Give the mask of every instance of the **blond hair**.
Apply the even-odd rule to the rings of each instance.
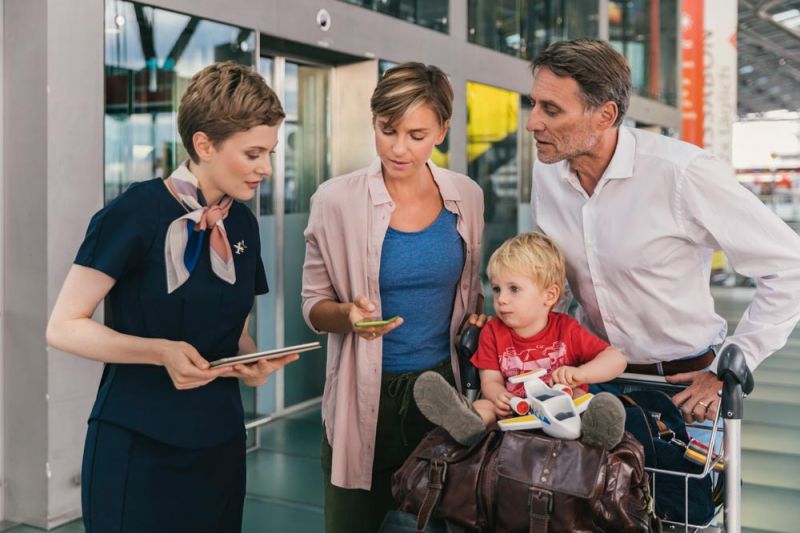
[[[374,119],[380,116],[386,119],[389,124],[395,124],[399,121],[410,111],[421,105],[428,105],[437,115],[440,126],[444,126],[451,118],[454,93],[447,76],[437,67],[416,62],[407,62],[388,69],[378,83],[371,98],[371,108]]]
[[[181,100],[177,118],[179,134],[190,157],[195,163],[199,162],[193,143],[193,137],[196,132],[204,132],[211,142],[216,146],[235,134],[261,125],[276,126],[286,116],[276,95],[259,74],[249,67],[229,61],[209,65],[193,76]]]
[[[487,273],[490,279],[503,271],[517,273],[530,278],[539,288],[546,289],[556,284],[562,293],[565,282],[565,260],[563,254],[552,240],[543,234],[531,232],[518,235],[505,241],[500,247],[496,249],[490,258],[487,267]]]

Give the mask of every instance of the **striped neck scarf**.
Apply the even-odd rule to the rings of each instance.
[[[235,270],[232,253],[223,222],[230,210],[233,200],[226,194],[215,206],[207,206],[199,190],[197,178],[188,170],[188,161],[180,165],[164,182],[168,190],[187,212],[169,225],[165,242],[165,257],[168,293],[172,293],[188,279],[198,262],[207,228],[211,228],[209,244],[212,270],[220,278],[230,284],[234,284],[236,280]]]

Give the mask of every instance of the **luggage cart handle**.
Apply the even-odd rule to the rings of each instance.
[[[743,351],[736,344],[731,344],[724,349],[720,356],[717,375],[719,380],[723,382],[723,388],[721,392],[721,409],[723,418],[737,420],[741,420],[742,416],[744,397],[751,393],[754,387],[754,381],[753,376],[746,363]]]
[[[475,399],[480,389],[480,382],[477,368],[473,365],[470,360],[473,354],[477,351],[480,330],[476,325],[471,325],[464,330],[456,345],[456,349],[458,356],[460,365],[462,392],[471,400]]]
[[[741,422],[743,411],[743,398],[754,389],[754,380],[751,372],[747,366],[743,352],[738,346],[730,344],[722,352],[718,361],[717,376],[723,384],[720,407],[725,426],[724,448],[725,452],[725,478],[724,519],[726,533],[741,533]]]

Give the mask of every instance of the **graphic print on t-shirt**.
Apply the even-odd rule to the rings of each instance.
[[[537,345],[532,348],[527,348],[518,353],[513,345],[506,347],[505,351],[499,355],[501,373],[507,378],[522,373],[543,368],[547,370],[547,374],[541,378],[545,381],[549,379],[551,370],[567,364],[567,345],[562,341],[558,340],[549,345]],[[506,381],[507,390],[515,395],[524,396],[524,389],[522,384],[514,384]]]

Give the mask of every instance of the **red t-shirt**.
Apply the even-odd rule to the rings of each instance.
[[[472,364],[479,369],[497,370],[507,379],[518,374],[542,368],[548,369],[547,373],[542,379],[546,381],[553,370],[561,366],[578,366],[591,360],[610,345],[591,334],[574,319],[566,314],[550,312],[546,327],[536,335],[527,338],[519,336],[499,319],[495,318],[489,321],[483,328],[480,335],[478,349],[471,359]],[[506,381],[506,387],[509,392],[521,397],[525,396],[523,384],[513,384]]]

